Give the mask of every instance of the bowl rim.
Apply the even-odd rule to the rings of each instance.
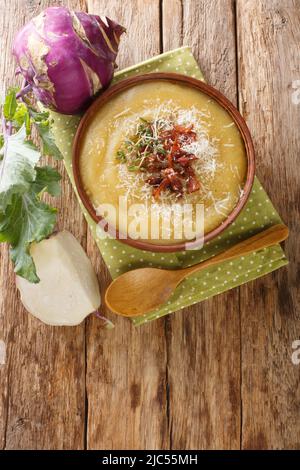
[[[79,163],[80,159],[80,141],[90,122],[99,109],[104,105],[114,96],[122,91],[144,82],[161,80],[173,83],[180,83],[196,89],[212,98],[228,112],[237,126],[244,142],[247,160],[247,172],[246,181],[243,189],[243,193],[234,209],[222,223],[214,229],[206,234],[196,242],[194,248],[201,244],[201,246],[222,233],[229,225],[233,223],[245,205],[250,195],[254,180],[255,172],[255,153],[252,138],[248,126],[238,110],[231,101],[215,88],[202,81],[189,76],[175,73],[162,72],[139,75],[125,79],[113,85],[98,96],[84,114],[81,119],[74,138],[72,150],[72,166],[74,179],[77,191],[82,202],[89,215],[98,224],[101,220],[103,226],[103,218],[97,215],[96,211],[89,198],[84,188],[80,173]],[[125,238],[119,237],[119,230],[113,229],[116,239],[135,248],[155,252],[176,252],[186,250],[187,243],[192,244],[194,240],[169,244],[153,244],[145,240],[133,239],[129,237]]]

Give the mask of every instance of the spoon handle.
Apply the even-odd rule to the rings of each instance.
[[[271,227],[239,243],[225,251],[207,260],[196,265],[181,270],[182,275],[182,279],[191,274],[199,271],[213,265],[221,263],[228,260],[231,260],[258,250],[272,246],[281,242],[287,238],[289,233],[288,227],[282,224],[278,224]]]

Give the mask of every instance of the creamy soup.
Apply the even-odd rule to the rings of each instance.
[[[231,116],[215,101],[202,92],[183,85],[158,80],[137,85],[116,95],[98,111],[89,124],[81,141],[80,170],[84,187],[92,203],[101,215],[105,215],[107,221],[124,233],[129,226],[136,228],[138,235],[131,238],[147,239],[151,243],[172,243],[190,238],[190,236],[177,230],[182,219],[182,207],[194,208],[198,205],[204,215],[204,233],[208,233],[222,223],[233,210],[242,195],[247,171],[247,160],[243,140],[238,129]],[[102,207],[108,203],[117,209],[116,218]],[[191,224],[196,224],[196,209],[187,209],[193,212]],[[138,210],[127,210],[135,204],[142,204]],[[169,222],[167,229],[163,228],[163,219]]]

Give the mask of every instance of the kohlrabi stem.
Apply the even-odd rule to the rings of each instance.
[[[7,129],[6,118],[5,120],[4,116],[2,116],[2,126],[4,139],[6,138],[7,134]]]
[[[8,136],[10,136],[12,133],[12,122],[10,121],[6,121],[5,117],[3,115],[2,117],[2,123],[4,139],[6,140]]]
[[[7,136],[10,136],[12,133],[12,123],[13,122],[9,121],[7,123]]]
[[[108,319],[100,314],[99,310],[96,310],[94,313],[96,316],[105,322],[105,327],[106,329],[110,329],[114,328],[114,324]]]
[[[16,94],[16,99],[22,98],[24,96],[32,90],[32,85],[28,84],[26,86],[26,81],[23,87],[22,85],[21,91]]]
[[[4,141],[4,145],[2,149],[1,148],[2,158],[2,162],[4,162],[6,158],[7,152],[8,141],[8,137],[12,134],[12,122],[10,121],[7,122],[4,116],[2,114],[2,124]],[[0,168],[0,182],[2,179],[5,165],[3,163]]]

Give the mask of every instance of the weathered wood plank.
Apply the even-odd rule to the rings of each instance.
[[[85,325],[74,328],[56,328],[44,325],[26,312],[19,300],[15,286],[15,278],[6,246],[2,246],[0,268],[0,339],[6,344],[6,360],[4,365],[0,365],[0,448],[13,449],[56,449],[65,448],[78,449],[84,447],[85,377]],[[12,0],[8,2],[1,0],[0,27],[1,54],[0,73],[0,83],[6,86],[15,82],[14,73],[15,64],[11,55],[12,40],[17,30],[29,19],[48,5],[58,5],[57,1],[25,1]],[[69,229],[84,246],[86,242],[86,225],[62,164],[57,165],[63,176],[62,197],[53,201],[59,211],[58,229]],[[73,0],[65,3],[81,10],[84,3]]]
[[[166,353],[164,319],[139,328],[134,328],[128,320],[114,316],[115,331],[102,331],[96,318],[88,320],[87,339],[87,386],[88,408],[88,448],[123,449],[161,449],[169,447],[166,387]],[[89,0],[88,5],[89,12],[107,15],[123,24],[128,30],[126,37],[122,38],[118,62],[120,68],[130,65],[159,53],[159,0],[134,0],[130,2]],[[93,241],[89,235],[88,242],[88,251],[99,271],[103,293],[110,279],[107,270]]]
[[[293,365],[291,359],[293,341],[299,338],[299,270],[298,265],[300,257],[298,236],[300,228],[299,205],[299,191],[300,179],[298,158],[300,149],[299,140],[300,104],[295,88],[300,77],[299,57],[300,53],[300,2],[296,0],[273,1],[263,0],[256,2],[245,0],[237,2],[237,18],[239,53],[239,74],[240,106],[252,131],[257,155],[257,172],[283,218],[289,224],[291,235],[285,246],[291,265],[272,275],[243,287],[241,292],[242,336],[242,379],[243,421],[242,448],[300,448],[300,409],[299,405],[300,387],[299,366]]]
[[[237,289],[172,315],[168,319],[168,374],[170,402],[169,407],[171,426],[171,441],[173,449],[205,449],[212,448],[237,449],[240,445],[240,342],[239,293]],[[208,83],[215,86],[236,103],[236,78],[235,27],[233,2],[229,0],[208,1],[204,0],[183,1],[163,0],[163,39],[164,51],[183,45],[190,45]]]
[[[200,65],[204,76],[210,85],[215,86],[230,99],[235,103],[237,90],[236,75],[235,34],[235,21],[234,2],[231,0],[217,0],[213,2],[206,0],[163,0],[163,47],[165,51],[184,45],[192,47],[193,52]]]

